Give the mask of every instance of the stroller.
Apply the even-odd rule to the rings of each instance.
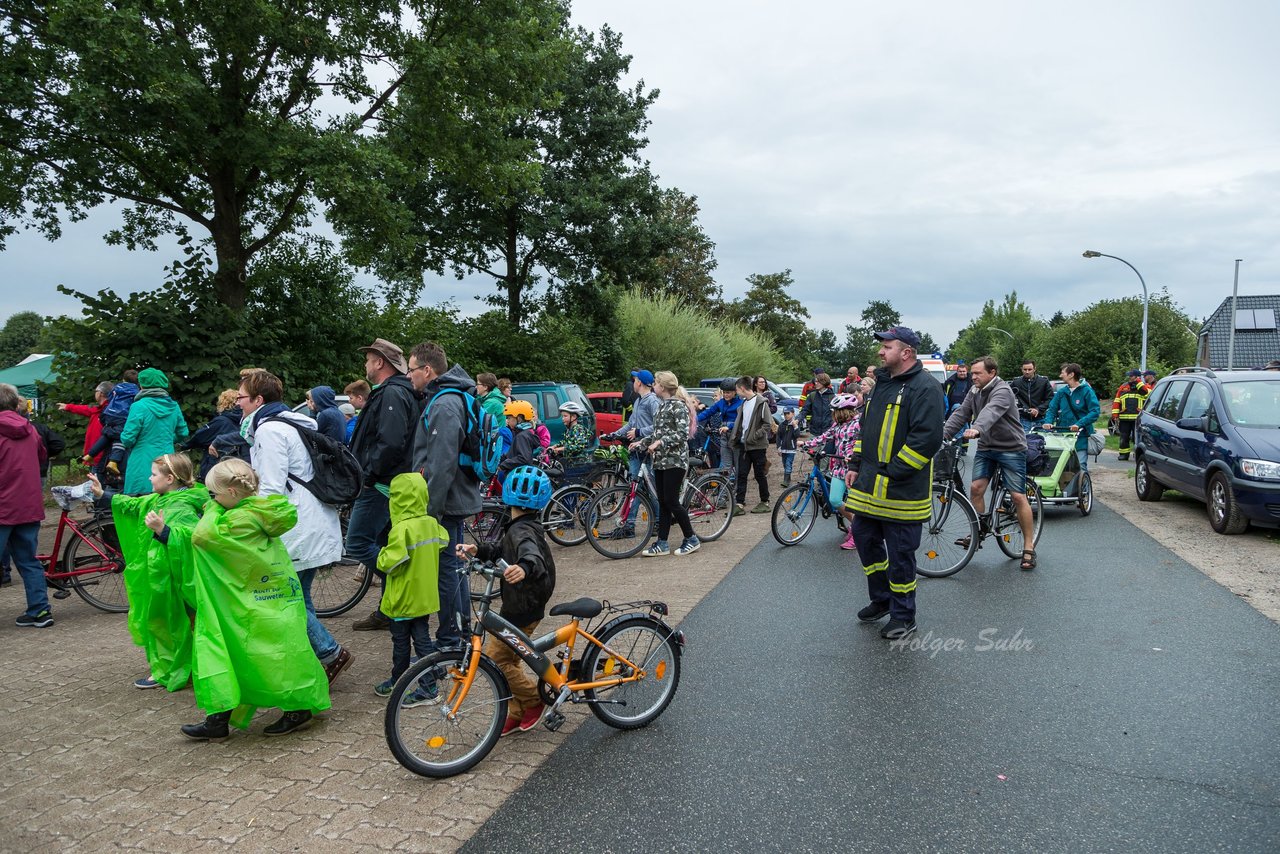
[[[1089,515],[1093,504],[1092,480],[1089,472],[1081,470],[1076,448],[1077,434],[1069,432],[1056,432],[1050,425],[1037,425],[1032,432],[1044,436],[1046,462],[1040,474],[1029,474],[1039,490],[1045,507],[1076,507],[1083,517]]]

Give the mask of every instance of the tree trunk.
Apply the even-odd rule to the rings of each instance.
[[[518,256],[518,217],[516,209],[512,207],[507,212],[505,257],[506,263],[506,274],[503,280],[507,293],[507,307],[508,319],[513,328],[518,328],[522,312],[522,297],[523,285]]]

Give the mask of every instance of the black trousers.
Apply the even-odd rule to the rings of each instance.
[[[891,619],[907,622],[914,620],[916,609],[916,551],[921,543],[922,522],[895,522],[865,515],[855,512],[852,527],[858,554],[867,577],[869,597],[872,603],[889,603]]]
[[[688,513],[680,502],[680,490],[686,472],[678,467],[670,469],[658,469],[654,471],[655,485],[658,493],[659,509],[657,539],[664,542],[668,539],[673,519],[678,523],[682,533],[686,539],[694,536]]]
[[[754,469],[761,502],[767,503],[770,499],[769,492],[769,486],[765,469],[767,449],[739,449],[737,461],[736,484],[736,503],[745,504],[747,485],[747,475],[750,470]]]
[[[1118,454],[1125,455],[1130,453],[1136,426],[1136,419],[1132,419],[1118,418],[1119,449]]]

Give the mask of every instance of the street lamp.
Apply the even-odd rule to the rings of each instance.
[[[1083,254],[1083,258],[1105,257],[1120,261],[1130,267],[1138,277],[1143,289],[1143,309],[1141,363],[1140,370],[1145,371],[1147,364],[1148,318],[1148,294],[1144,279],[1136,268],[1130,262],[1116,256],[1087,249]]]
[[[1008,337],[1011,341],[1015,341],[1014,336],[1007,331],[999,328],[993,327],[987,327],[988,331],[1000,332]]]

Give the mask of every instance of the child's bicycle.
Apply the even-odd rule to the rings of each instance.
[[[72,589],[91,605],[104,611],[116,613],[127,612],[129,605],[123,578],[124,560],[110,511],[94,511],[87,520],[76,520],[68,512],[84,500],[67,487],[54,487],[51,491],[61,511],[51,553],[36,556],[43,565],[46,583],[54,590],[54,598],[66,598]]]
[[[482,652],[486,633],[507,645],[539,678],[538,689],[546,708],[542,723],[555,732],[566,719],[560,710],[564,703],[587,703],[598,719],[622,731],[642,727],[654,721],[670,703],[678,686],[684,634],[666,623],[667,605],[647,600],[614,605],[587,598],[551,607],[549,616],[569,615],[569,624],[532,640],[491,608],[505,563],[487,564],[472,559],[462,572],[486,578],[484,593],[470,593],[477,607],[471,623],[470,645],[461,649],[442,650],[422,658],[401,675],[391,693],[385,715],[385,737],[394,756],[406,769],[427,777],[448,777],[467,771],[484,758],[497,742],[506,719],[511,690],[500,668]],[[423,678],[436,680],[440,704],[403,707],[402,700]],[[577,639],[585,639],[580,655],[574,658]],[[546,654],[558,647],[563,647],[553,657]]]
[[[813,461],[805,483],[793,485],[782,492],[775,502],[772,512],[771,527],[774,538],[784,546],[796,545],[804,540],[813,528],[819,511],[824,519],[835,516],[840,531],[847,533],[846,521],[840,512],[840,508],[830,503],[830,483],[821,466],[824,455],[819,451],[805,451]]]

